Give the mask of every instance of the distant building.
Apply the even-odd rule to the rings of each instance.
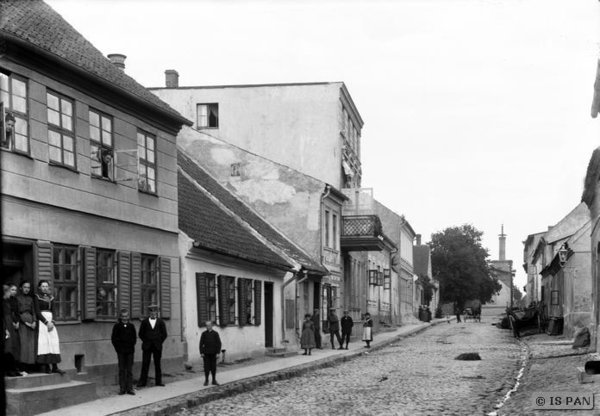
[[[527,282],[524,295],[526,304],[527,305],[541,300],[541,265],[539,261],[534,262],[535,251],[540,240],[546,232],[541,232],[534,234],[530,234],[524,242],[524,261],[523,266],[524,270],[527,275]]]
[[[428,278],[431,284],[433,284],[433,289],[432,297],[429,303],[426,301],[423,295],[419,300],[419,304],[428,305],[433,315],[434,314],[439,304],[440,299],[439,282],[432,276],[431,249],[427,244],[422,244],[421,239],[421,235],[417,234],[416,239],[416,243],[413,248],[414,266],[414,273],[421,278],[424,276]]]
[[[501,290],[493,295],[491,302],[488,303],[482,306],[482,314],[488,315],[497,315],[503,313],[506,308],[512,306],[511,300],[512,298],[513,278],[514,274],[513,267],[513,260],[506,260],[506,234],[504,234],[504,227],[502,224],[501,233],[499,236],[499,255],[498,260],[491,260],[491,267],[493,276],[496,277],[501,285]]]

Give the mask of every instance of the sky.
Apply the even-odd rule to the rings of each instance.
[[[215,0],[45,0],[102,52],[127,54],[126,72],[146,87],[164,87],[164,70],[175,69],[180,73],[180,86],[333,81],[344,81],[365,123],[362,133],[363,187],[374,188],[374,197],[399,214],[403,214],[426,243],[433,232],[468,223],[484,232],[483,243],[493,259],[498,259],[498,237],[502,223],[507,237],[507,258],[513,260],[518,288],[526,284],[523,262],[523,242],[529,234],[544,231],[567,215],[580,202],[587,165],[593,150],[600,145],[600,121],[589,116],[600,43],[600,2],[592,0],[302,0],[257,1]]]

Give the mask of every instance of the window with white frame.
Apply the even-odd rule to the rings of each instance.
[[[137,133],[138,147],[138,156],[139,160],[138,173],[138,190],[149,193],[156,194],[156,173],[157,169],[156,162],[156,137],[139,129]]]
[[[117,285],[115,257],[115,251],[96,249],[96,288],[97,292],[96,303],[96,315],[101,318],[117,318]]]
[[[70,99],[60,94],[54,92],[48,91],[47,96],[48,137],[49,149],[49,158],[51,162],[72,168],[76,168],[75,132],[74,123],[74,102]]]
[[[78,262],[77,247],[69,246],[53,245],[53,270],[52,281],[54,286],[55,300],[57,307],[55,320],[66,321],[78,320],[79,287]]]
[[[0,121],[3,131],[0,147],[20,153],[29,154],[29,142],[28,109],[27,100],[28,96],[27,85],[27,79],[14,75],[8,75],[0,73],[0,98],[4,111],[3,117]]]
[[[158,259],[154,256],[147,256],[142,253],[142,311],[147,311],[149,306],[153,304],[158,304],[158,275],[157,271],[158,269],[157,265]]]
[[[91,171],[93,176],[110,180],[114,180],[114,159],[113,136],[113,122],[111,117],[96,110],[90,109],[89,114],[90,149],[91,155]]]
[[[218,103],[211,103],[207,104],[197,104],[197,128],[219,128],[219,110]]]

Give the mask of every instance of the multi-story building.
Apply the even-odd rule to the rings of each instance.
[[[525,293],[525,300],[527,306],[533,302],[539,302],[541,298],[541,268],[538,260],[537,263],[533,261],[535,250],[540,240],[546,232],[537,233],[528,235],[526,240],[523,242],[524,246],[524,261],[523,266],[524,270],[527,275],[527,283],[524,289]]]
[[[121,308],[129,308],[137,326],[150,303],[158,303],[169,335],[164,344],[163,361],[167,368],[181,363],[184,347],[181,338],[180,279],[178,254],[177,165],[175,138],[182,125],[191,123],[125,73],[122,55],[113,56],[115,63],[104,56],[49,6],[40,0],[0,2],[0,97],[4,111],[17,119],[13,130],[4,125],[4,139],[0,150],[2,186],[2,283],[31,282],[34,288],[41,279],[50,281],[57,307],[54,318],[60,337],[62,367],[71,374],[114,383],[118,360],[110,341],[111,331]],[[141,360],[139,345],[135,359]]]

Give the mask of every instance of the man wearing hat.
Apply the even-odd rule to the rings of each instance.
[[[142,351],[143,353],[141,374],[138,382],[137,387],[146,387],[151,356],[153,360],[155,368],[155,386],[165,386],[162,382],[161,360],[162,352],[162,345],[167,337],[167,333],[166,326],[163,320],[158,317],[158,305],[152,304],[147,308],[150,316],[142,321],[138,335],[142,342]]]
[[[339,319],[335,312],[335,308],[330,308],[330,311],[328,317],[329,330],[330,334],[330,338],[332,349],[335,349],[334,340],[334,335],[337,339],[339,344],[339,349],[343,349],[342,346],[342,341],[339,330],[340,330]]]
[[[349,315],[349,311],[345,310],[343,316],[340,321],[341,322],[342,344],[339,349],[343,349],[342,347],[344,342],[346,343],[345,349],[348,350],[348,346],[352,332],[353,324],[353,320]]]

